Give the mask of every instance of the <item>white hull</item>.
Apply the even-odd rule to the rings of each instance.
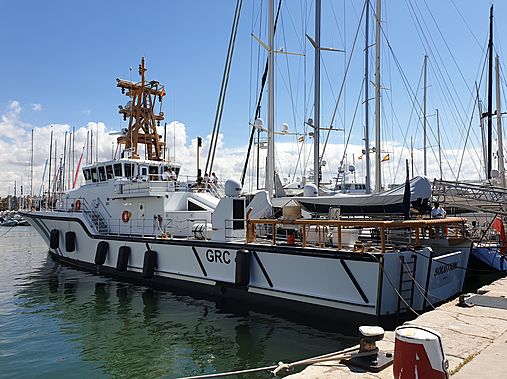
[[[400,257],[409,262],[415,260],[412,291],[407,290],[403,297],[415,311],[421,311],[429,305],[447,300],[460,292],[464,283],[465,270],[459,269],[467,266],[468,253],[466,249],[448,248],[437,254],[427,248],[397,253],[356,254],[336,252],[331,254],[329,249],[272,246],[264,243],[226,242],[186,239],[163,239],[151,237],[135,237],[109,234],[101,235],[94,233],[81,212],[31,212],[24,215],[50,246],[51,230],[59,230],[58,248],[49,249],[53,255],[73,265],[106,274],[139,280],[149,284],[194,288],[221,296],[233,295],[241,300],[259,299],[281,305],[288,303],[306,308],[310,306],[341,312],[349,312],[375,318],[410,312],[396,292],[404,288],[400,283],[408,278],[401,273]],[[143,277],[143,268],[147,246],[156,253],[157,261],[153,278]],[[119,272],[116,268],[120,246],[129,246],[131,251],[126,271]],[[102,240],[108,243],[108,252],[103,265],[95,265],[97,246]],[[239,271],[246,269],[235,259],[241,254],[248,254],[247,280],[238,278]],[[65,236],[67,232],[75,232],[75,250],[67,252]],[[430,260],[430,254],[439,255]]]

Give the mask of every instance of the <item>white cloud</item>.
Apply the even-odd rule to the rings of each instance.
[[[32,110],[38,112],[42,111],[43,107],[42,108],[42,104],[36,103],[32,103],[31,106]]]
[[[11,101],[0,118],[0,163],[2,167],[2,181],[0,181],[0,195],[5,196],[9,190],[13,193],[14,181],[18,186],[23,184],[25,194],[30,192],[30,153],[31,129],[33,129],[34,147],[33,194],[39,193],[46,163],[49,157],[49,150],[51,131],[53,132],[53,151],[56,151],[56,159],[53,153],[52,170],[53,177],[55,164],[62,160],[65,141],[65,135],[67,131],[67,151],[69,151],[69,136],[72,131],[72,126],[67,124],[57,124],[42,126],[33,126],[23,122],[21,118],[22,106],[18,101]],[[102,122],[90,122],[85,126],[76,128],[74,132],[74,149],[72,162],[65,167],[75,170],[82,151],[84,151],[83,165],[92,160],[110,160],[115,150],[116,136],[109,135],[110,129]],[[276,167],[281,177],[290,177],[308,174],[313,165],[312,140],[308,141],[305,146],[290,137],[279,137],[276,144]],[[196,173],[197,138],[191,138],[187,133],[186,127],[182,122],[174,121],[167,124],[168,159],[182,164],[181,176],[195,177]],[[463,157],[461,168],[460,179],[478,179],[482,174],[482,154],[478,148],[469,148],[463,156],[463,151],[449,150],[442,151],[444,178],[453,179]],[[247,141],[240,146],[227,146],[227,136],[220,134],[213,169],[221,180],[232,178],[240,179],[247,148]],[[407,149],[397,142],[388,141],[383,144],[383,149],[390,154],[390,160],[382,164],[382,174],[384,183],[403,182],[405,177],[405,157],[409,156]],[[324,180],[330,180],[335,176],[343,156],[344,144],[328,144],[325,156],[327,164],[323,170]],[[363,146],[357,144],[348,146],[346,158],[347,163],[355,163],[357,181],[363,181],[365,161],[359,159]],[[428,173],[431,178],[439,176],[440,167],[435,153],[429,152]],[[203,137],[203,145],[200,151],[200,165],[204,174],[211,136]],[[256,168],[251,164],[248,169],[245,190],[255,189]],[[414,155],[415,174],[422,174],[422,151],[415,150]],[[264,183],[264,174],[266,150],[260,150],[260,186]],[[93,133],[93,152],[83,148]],[[67,184],[74,174],[67,169],[65,175]],[[253,152],[249,162],[255,163],[258,159]],[[158,133],[164,137],[164,128],[161,126]],[[49,174],[46,167],[45,180],[46,186]],[[298,164],[298,154],[301,149],[301,157]],[[374,162],[372,153],[372,179]]]
[[[9,103],[8,108],[10,111],[16,114],[18,114],[20,113],[22,109],[19,102],[14,100]]]

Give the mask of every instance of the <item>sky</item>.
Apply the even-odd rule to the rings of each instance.
[[[167,87],[163,107],[168,125],[169,156],[183,164],[184,175],[195,175],[196,137],[205,138],[200,161],[205,161],[216,110],[236,1],[222,0],[153,1],[142,5],[135,1],[46,1],[2,1],[4,18],[0,26],[0,84],[0,163],[3,169],[0,196],[19,191],[22,184],[26,193],[39,193],[49,149],[51,129],[57,144],[57,155],[62,156],[65,132],[75,131],[75,164],[82,150],[89,130],[98,135],[99,159],[110,159],[115,137],[108,134],[125,126],[119,115],[117,106],[128,101],[116,86],[116,77],[137,80],[136,69],[142,56],[146,58],[149,79],[156,79]],[[386,0],[382,7],[381,78],[382,100],[382,156],[389,154],[389,160],[382,163],[384,183],[401,182],[405,175],[403,166],[413,144],[414,174],[423,174],[422,161],[422,69],[424,54],[428,54],[428,177],[439,177],[441,166],[444,178],[479,179],[484,176],[479,123],[475,106],[476,81],[481,99],[486,103],[484,67],[490,4],[495,6],[495,54],[499,54],[501,69],[501,93],[505,92],[506,81],[503,73],[505,24],[498,21],[507,11],[506,1],[443,0]],[[358,181],[364,174],[363,143],[365,119],[363,86],[365,33],[362,0],[322,0],[322,46],[340,49],[345,52],[322,51],[322,90],[321,123],[323,127],[333,126],[324,158],[327,164],[322,173],[327,181],[336,175],[347,141],[346,162],[355,165]],[[287,122],[291,134],[276,137],[276,166],[282,177],[291,179],[307,174],[312,165],[312,141],[304,121],[313,117],[314,51],[305,34],[314,37],[314,0],[283,0],[275,44],[276,49],[300,55],[276,54],[275,129]],[[244,0],[223,114],[220,141],[215,167],[220,179],[239,178],[244,161],[266,53],[251,35],[266,41],[266,0]],[[439,163],[435,109],[439,109],[442,159]],[[370,22],[370,72],[374,69],[373,18]],[[370,141],[374,139],[374,102],[369,100]],[[31,183],[30,160],[32,129],[34,138],[34,175]],[[370,100],[374,92],[374,75],[369,73]],[[261,118],[267,120],[265,100],[262,104]],[[255,167],[250,167],[247,174],[255,178]],[[330,123],[339,96],[336,118]],[[373,17],[375,5],[372,1],[369,15]],[[255,186],[254,181],[248,181],[247,187]],[[304,143],[297,142],[304,133]]]

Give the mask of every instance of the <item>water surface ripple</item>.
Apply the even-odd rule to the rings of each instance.
[[[69,268],[48,258],[47,247],[31,227],[2,228],[0,241],[0,348],[0,377],[75,378],[87,377],[102,378],[166,378],[220,372],[269,365],[279,361],[288,362],[337,350],[353,344],[356,339],[294,322],[272,315],[245,310],[236,312],[222,308],[215,302],[170,293],[118,281]],[[268,373],[247,378],[270,378]]]

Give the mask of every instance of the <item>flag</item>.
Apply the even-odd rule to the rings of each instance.
[[[497,216],[494,220],[492,224],[493,229],[494,229],[499,233],[500,237],[500,252],[503,256],[507,253],[506,238],[506,234],[504,226],[504,224],[501,218]]]
[[[298,142],[304,142],[304,136],[300,136],[298,139]]]
[[[362,160],[363,158],[362,154],[360,157],[359,155],[357,159],[359,160]]]
[[[390,155],[388,154],[386,154],[383,158],[381,162],[388,161],[390,160]]]
[[[85,147],[83,145],[83,149],[80,157],[78,163],[75,174],[73,184],[73,188],[75,188],[77,180],[79,173],[81,162],[82,160]]]

